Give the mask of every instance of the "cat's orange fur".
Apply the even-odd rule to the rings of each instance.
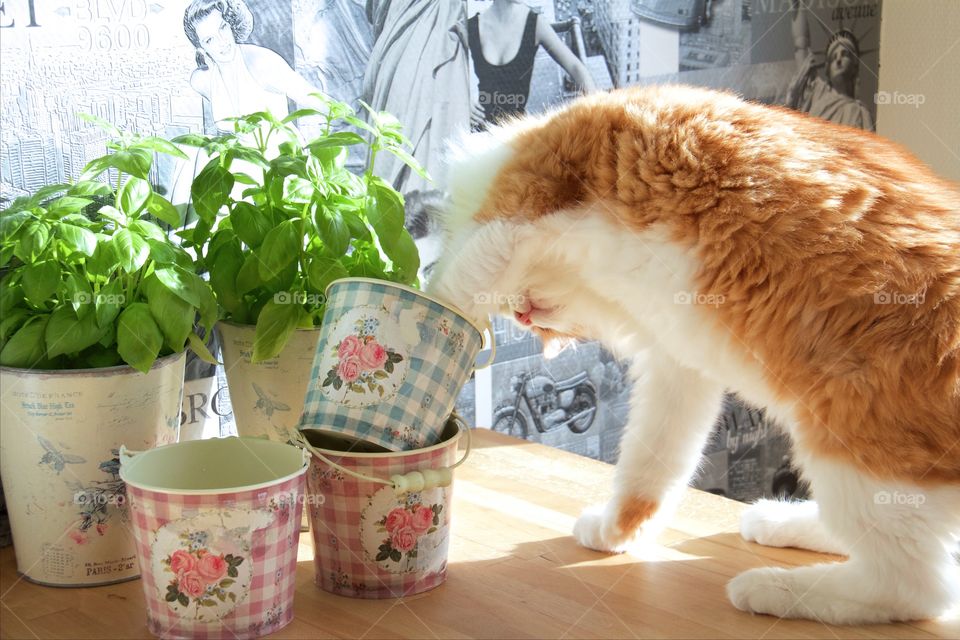
[[[641,230],[655,223],[668,226],[675,242],[695,250],[701,268],[696,278],[699,292],[725,296],[714,317],[754,351],[743,356],[763,364],[768,382],[783,401],[797,403],[798,436],[813,453],[847,461],[876,476],[923,484],[960,483],[960,190],[938,177],[903,148],[868,132],[831,124],[790,110],[747,103],[729,95],[690,89],[679,91],[668,88],[635,88],[592,95],[545,119],[530,119],[514,124],[513,155],[501,169],[475,220],[536,219],[560,210],[595,209]],[[887,297],[901,304],[881,304]]]

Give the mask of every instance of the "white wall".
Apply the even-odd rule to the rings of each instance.
[[[960,28],[960,0],[883,0],[882,15],[877,125],[878,133],[903,144],[942,176],[960,183]]]

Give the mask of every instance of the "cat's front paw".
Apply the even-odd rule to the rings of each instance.
[[[633,532],[624,533],[617,524],[617,515],[607,506],[595,505],[584,510],[574,525],[573,535],[580,545],[598,551],[621,553],[625,551],[627,545],[633,537]]]

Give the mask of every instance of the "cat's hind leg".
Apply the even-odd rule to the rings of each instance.
[[[681,496],[700,459],[705,441],[716,421],[722,403],[723,387],[694,370],[680,365],[659,349],[651,349],[646,358],[638,356],[631,368],[635,382],[631,399],[631,412],[621,439],[620,454],[615,473],[613,497],[606,505],[587,509],[574,525],[574,536],[582,546],[603,551],[622,551],[638,532],[654,534],[677,498]]]
[[[862,624],[934,618],[948,611],[960,597],[960,571],[952,557],[958,525],[958,492],[956,488],[925,489],[907,484],[877,481],[845,462],[810,458],[804,462],[805,474],[810,478],[823,524],[849,554],[849,561],[820,564],[791,569],[773,568],[754,569],[741,574],[728,584],[727,591],[732,603],[741,610],[791,618],[806,618],[834,624]]]
[[[740,531],[743,538],[748,541],[771,547],[792,547],[839,555],[846,554],[846,547],[822,524],[817,503],[811,500],[805,501],[785,501],[764,499],[757,502],[746,509],[741,516]]]

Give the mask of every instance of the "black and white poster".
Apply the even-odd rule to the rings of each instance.
[[[312,104],[311,92],[321,91],[358,107],[361,101],[394,114],[404,125],[416,158],[434,175],[428,182],[391,159],[378,160],[376,172],[405,195],[407,225],[419,245],[425,278],[439,251],[436,213],[445,196],[440,159],[446,139],[463,131],[482,129],[501,117],[541,111],[587,92],[638,84],[678,82],[735,90],[751,100],[787,105],[833,121],[869,129],[875,128],[881,0],[335,0],[5,0],[0,6],[0,201],[76,176],[87,161],[105,152],[106,134],[76,116],[80,111],[97,115],[125,128],[164,137],[224,128],[224,118],[265,109],[281,115]],[[625,367],[596,343],[584,344],[545,361],[538,340],[507,321],[495,321],[498,354],[492,368],[476,373],[457,403],[467,420],[611,462],[627,415],[630,384]],[[788,442],[758,409],[747,407],[730,397],[719,420],[697,486],[738,499],[803,492],[790,459]],[[183,425],[211,436],[230,431],[229,396],[213,372],[198,366],[184,398]],[[175,203],[185,201],[200,162],[194,155],[186,161],[162,160],[150,180]],[[313,132],[309,118],[298,123],[305,137]],[[359,169],[366,160],[357,156],[350,161]]]

